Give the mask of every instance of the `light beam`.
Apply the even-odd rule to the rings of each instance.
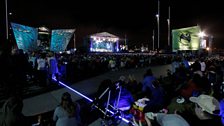
[[[70,87],[62,82],[57,80],[56,77],[52,77],[53,80],[57,82],[61,85],[72,91],[77,94],[91,102],[92,102],[94,101],[83,94]],[[118,116],[121,120],[129,124],[132,124],[134,126],[134,124],[128,120],[120,116]],[[114,115],[115,113],[112,111],[108,109],[105,110],[107,111]],[[95,105],[95,107],[101,110],[98,106]]]

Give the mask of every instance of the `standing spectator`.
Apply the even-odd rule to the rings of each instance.
[[[194,74],[199,74],[202,78],[203,74],[201,70],[201,65],[199,61],[200,60],[196,60],[191,66],[193,73]]]
[[[41,86],[46,86],[47,82],[47,66],[45,65],[47,65],[45,54],[42,54],[40,58],[37,59],[37,63],[38,67],[37,66],[38,74],[38,80]]]
[[[174,58],[171,64],[172,68],[172,73],[175,73],[177,68],[179,68],[179,64],[178,57],[174,57]]]
[[[49,80],[51,81],[52,79],[52,77],[56,77],[57,79],[58,73],[58,66],[57,61],[53,53],[50,53],[48,59],[47,57],[48,69]]]
[[[206,67],[206,65],[203,58],[201,58],[200,63],[201,67],[201,71],[204,73],[205,73]]]
[[[63,94],[61,98],[61,104],[55,109],[53,117],[53,120],[56,121],[56,126],[79,126],[80,118],[79,114],[80,110],[80,109],[79,105],[74,103],[73,101],[72,103],[71,95],[67,92],[63,93]]]
[[[157,80],[156,80],[152,82],[152,87],[148,87],[146,91],[144,92],[146,97],[150,99],[150,100],[146,102],[146,106],[144,107],[143,112],[157,112],[163,108],[164,107],[165,99],[165,93],[163,89],[160,85],[160,82]]]

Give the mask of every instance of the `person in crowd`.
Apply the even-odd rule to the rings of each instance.
[[[202,81],[202,77],[198,74],[194,74],[193,78],[189,80],[185,83],[184,83],[178,92],[180,92],[180,95],[186,99],[190,99],[188,98],[192,96],[194,92],[202,92],[203,89],[201,88],[200,84]],[[205,84],[204,82],[203,84]]]
[[[201,68],[201,70],[204,74],[206,70],[206,65],[204,59],[205,58],[201,58],[199,64],[200,62]]]
[[[37,58],[35,52],[31,52],[33,53],[30,55],[28,60],[32,66],[32,67],[34,70],[36,66]]]
[[[152,88],[152,82],[156,80],[156,78],[153,74],[151,69],[149,68],[144,75],[144,78],[142,84],[142,91],[145,92],[147,88]]]
[[[220,113],[222,125],[224,125],[224,101],[223,97],[220,101]]]
[[[218,100],[212,96],[207,95],[203,94],[200,95],[196,97],[190,97],[189,100],[193,103],[195,103],[194,109],[192,114],[191,116],[187,116],[190,118],[186,119],[188,118],[185,119],[190,121],[188,122],[191,122],[191,126],[197,126],[199,124],[205,126],[221,126],[220,111],[220,104]]]
[[[150,100],[146,102],[146,106],[144,107],[143,112],[155,112],[160,110],[164,107],[165,99],[165,92],[163,88],[161,86],[159,81],[157,80],[156,80],[152,82],[152,87],[147,88],[145,91],[146,92],[142,92],[146,95],[144,96]]]
[[[114,96],[114,91],[115,90],[111,90],[111,89],[112,89],[113,85],[112,87],[113,83],[111,79],[104,79],[100,84],[96,93],[95,100],[93,103],[98,105],[102,107],[105,107],[107,103],[108,95],[109,90],[110,90],[112,91],[111,92],[111,96],[110,94],[111,99],[114,99],[115,95]]]
[[[189,69],[189,66],[190,68],[189,62],[186,57],[184,58],[182,58],[182,63],[183,63],[185,68],[188,69]]]
[[[49,57],[47,58],[48,68],[48,74],[50,82],[52,81],[52,77],[54,77],[58,78],[58,66],[57,61],[53,53],[51,53],[53,52],[49,53]]]
[[[215,84],[216,82],[216,77],[217,73],[216,75],[216,70],[215,66],[211,65],[208,69],[207,73],[207,77],[210,83],[211,83]]]
[[[134,103],[134,99],[130,91],[127,89],[125,81],[121,78],[122,79],[118,81],[117,84],[118,88],[117,86],[118,89],[115,92],[115,97],[116,97],[114,102],[114,106],[116,106],[119,110],[123,111],[127,111],[131,109],[129,108],[131,108],[133,103]]]
[[[38,75],[39,85],[44,86],[48,85],[47,84],[47,65],[46,58],[45,54],[41,54],[41,55],[37,60],[37,65]]]
[[[23,103],[21,98],[14,96],[11,97],[4,102],[6,103],[4,103],[2,108],[0,112],[0,126],[30,126],[29,121],[28,123],[27,117],[25,117],[22,113]]]
[[[176,72],[176,68],[180,67],[179,66],[179,64],[178,57],[174,57],[172,63],[171,62],[172,69],[172,73],[175,73]]]
[[[173,114],[159,113],[154,113],[150,112],[145,114],[145,119],[147,123],[147,126],[190,126],[190,124],[181,116],[177,114]]]
[[[55,110],[53,116],[53,120],[56,121],[56,126],[78,126],[82,123],[79,122],[81,122],[80,117],[80,107],[78,103],[74,103],[72,100],[70,93],[66,92],[64,94],[63,92],[61,99],[61,103]]]
[[[201,65],[198,59],[191,65],[191,66],[193,73],[194,74],[198,74],[202,77],[203,76],[203,72],[201,70]]]
[[[116,65],[115,58],[111,58],[109,61],[109,65],[108,63],[109,69],[111,69],[113,71],[117,70],[116,69]]]

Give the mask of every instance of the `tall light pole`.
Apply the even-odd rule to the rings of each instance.
[[[170,7],[169,5],[168,12],[168,17],[167,21],[168,25],[168,46],[170,46]]]
[[[155,34],[153,29],[152,41],[153,39],[153,44],[152,48],[153,46],[153,52],[154,50],[154,34]]]
[[[125,43],[125,50],[128,50],[127,47],[126,34],[125,35],[125,41],[124,39]]]
[[[76,29],[75,29],[74,33],[73,37],[74,36],[73,40],[74,42],[74,49],[76,49],[76,34],[75,36],[76,32],[75,34]]]
[[[211,56],[212,52],[212,46],[213,36],[211,34],[209,37],[209,50],[208,55]]]
[[[160,13],[160,1],[158,0],[158,14],[156,15],[157,21],[157,29],[158,35],[157,33],[158,40],[157,38],[158,42],[158,50],[160,46],[160,25],[159,21]]]
[[[5,19],[6,23],[5,21],[6,25],[6,38],[8,41],[9,36],[8,35],[8,9],[7,0],[5,0]]]

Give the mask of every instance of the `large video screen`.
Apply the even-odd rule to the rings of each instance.
[[[38,33],[38,29],[36,28],[23,25],[15,23],[11,23],[11,25],[15,38],[18,48],[19,49],[21,49],[25,51],[25,52],[28,51],[33,51],[37,49],[37,43]]]
[[[200,42],[199,37],[200,27],[198,26],[192,26],[194,27],[190,27],[178,29],[172,30],[172,34],[173,40],[172,45],[173,51],[182,50],[198,50],[199,48],[199,44]]]
[[[65,51],[70,40],[75,30],[76,29],[61,29],[59,30],[52,30],[51,43],[50,50],[56,52]]]
[[[92,52],[114,52],[115,45],[116,44],[108,41],[99,41],[101,42],[97,41],[91,41],[91,45],[90,50]]]

